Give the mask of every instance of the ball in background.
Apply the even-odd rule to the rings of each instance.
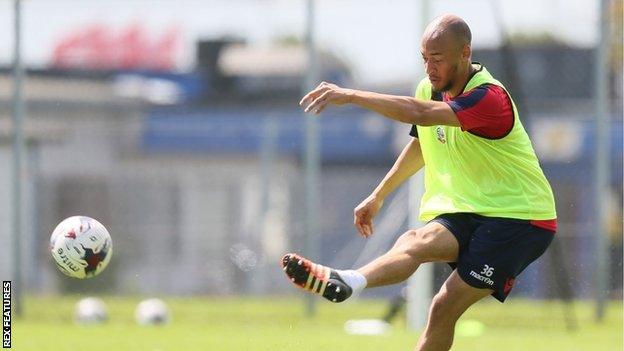
[[[74,319],[77,324],[85,325],[89,325],[102,324],[108,320],[108,314],[106,305],[101,299],[93,297],[89,297],[80,300],[76,305],[74,313]]]
[[[106,267],[110,261],[113,251],[112,240],[110,235],[106,228],[99,222],[92,218],[84,216],[73,216],[62,221],[54,230],[50,239],[50,252],[59,270],[68,276],[75,278],[81,279],[93,277],[101,273]]]
[[[139,303],[135,311],[135,318],[137,323],[144,326],[151,325],[161,325],[168,324],[170,320],[170,314],[169,310],[167,306],[162,300],[154,298],[144,300]]]

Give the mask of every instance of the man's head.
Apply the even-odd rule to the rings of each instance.
[[[454,15],[443,15],[433,20],[426,28],[422,38],[422,45],[421,49],[425,66],[425,70],[435,90],[440,91],[446,91],[452,88],[457,82],[470,68],[471,50],[471,33],[469,27],[461,18]]]

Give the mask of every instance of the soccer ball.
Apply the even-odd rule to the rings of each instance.
[[[76,324],[90,325],[104,323],[108,319],[108,315],[106,305],[101,299],[92,297],[88,297],[80,300],[76,305],[74,316]]]
[[[61,272],[71,277],[80,279],[89,278],[97,275],[105,269],[109,262],[113,252],[112,241],[110,235],[104,226],[96,220],[85,216],[73,216],[64,220],[56,227],[51,236],[50,241],[50,251],[53,258]]]
[[[170,318],[170,314],[166,304],[161,300],[154,298],[148,299],[141,302],[138,305],[135,312],[135,318],[138,324],[143,326],[150,325],[160,325],[167,324]]]

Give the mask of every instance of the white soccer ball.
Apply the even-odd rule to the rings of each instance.
[[[113,252],[112,241],[109,233],[103,225],[96,220],[85,216],[73,216],[64,220],[56,227],[51,236],[50,241],[50,252],[61,272],[71,277],[80,279],[89,278],[97,275],[103,271],[110,261]]]
[[[166,304],[161,300],[154,298],[148,299],[141,302],[138,305],[135,312],[135,318],[137,323],[144,326],[149,325],[163,325],[168,323],[170,319],[170,315],[169,310]]]
[[[106,305],[101,299],[92,297],[88,297],[80,300],[76,305],[75,309],[74,318],[76,323],[85,325],[98,324],[104,323],[108,319],[108,315]]]

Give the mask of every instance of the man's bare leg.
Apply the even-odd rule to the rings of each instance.
[[[283,269],[290,280],[297,286],[307,291],[318,294],[333,302],[341,302],[365,288],[394,284],[406,280],[418,267],[421,263],[435,261],[444,261],[451,262],[457,260],[459,246],[455,237],[443,226],[436,222],[432,222],[419,229],[408,231],[400,236],[391,250],[358,270],[339,271],[313,262],[297,254],[286,254],[282,260]]]
[[[472,287],[463,281],[455,270],[447,279],[439,291],[434,297],[430,307],[427,325],[420,337],[415,351],[446,351],[451,348],[453,341],[455,325],[460,316],[473,304],[492,293],[491,289],[480,289]]]
[[[459,244],[453,234],[438,222],[431,222],[418,230],[409,230],[398,238],[394,245],[389,251],[358,270],[367,280],[367,288],[382,286],[402,282],[411,276],[422,263],[439,261],[446,262],[453,262],[457,260]]]

